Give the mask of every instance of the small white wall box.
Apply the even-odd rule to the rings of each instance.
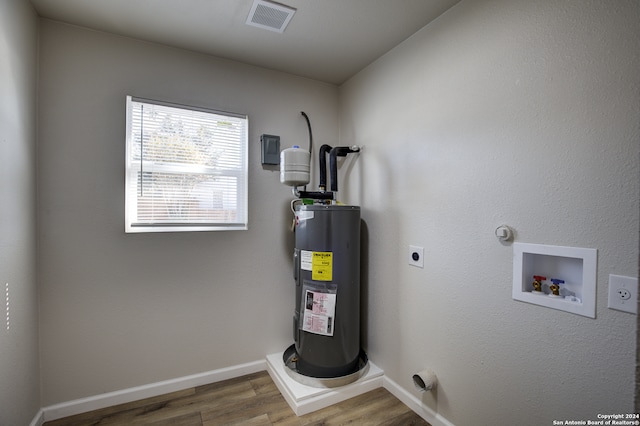
[[[522,243],[513,243],[513,280],[512,299],[543,306],[593,318],[595,318],[596,306],[597,249],[581,248]],[[559,295],[554,295],[550,288],[553,284],[552,279],[565,281],[560,286]],[[534,276],[547,277],[540,281],[542,285],[541,291],[535,291],[533,286]]]

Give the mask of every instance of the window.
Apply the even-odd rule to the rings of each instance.
[[[247,160],[248,120],[246,116],[143,99],[127,96],[127,111],[125,209],[126,232],[153,232],[231,230],[247,230]]]

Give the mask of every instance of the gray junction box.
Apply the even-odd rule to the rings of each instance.
[[[293,321],[298,373],[307,376],[321,378],[341,377],[356,372],[359,368],[360,342],[360,207],[356,206],[312,204],[296,207],[295,247],[294,254],[294,274],[296,289],[295,308]]]

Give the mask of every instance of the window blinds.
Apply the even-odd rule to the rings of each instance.
[[[129,96],[127,100],[127,133],[126,224],[127,232],[136,232],[247,229],[247,156],[248,120],[246,116],[137,98]]]

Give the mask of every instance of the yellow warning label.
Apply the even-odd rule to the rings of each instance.
[[[312,280],[323,281],[332,281],[332,252],[312,252]]]

